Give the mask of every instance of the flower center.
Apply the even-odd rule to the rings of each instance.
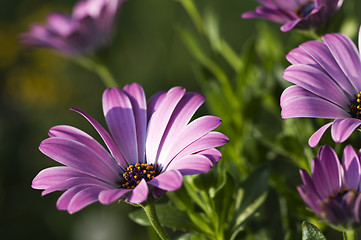
[[[315,8],[315,4],[314,1],[310,1],[306,3],[301,5],[295,12],[298,16],[302,18],[306,16]]]
[[[352,117],[354,118],[361,119],[361,90],[360,93],[356,95],[356,97],[351,103],[349,107],[350,108],[349,112]]]
[[[134,189],[140,182],[143,178],[145,181],[149,181],[155,177],[155,175],[156,171],[155,171],[153,166],[151,165],[146,164],[142,163],[136,163],[135,165],[131,165],[127,167],[126,171],[122,174],[122,179],[120,183],[120,187],[122,188],[129,189]]]
[[[345,225],[354,226],[359,225],[359,221],[355,214],[356,209],[358,209],[356,206],[356,199],[360,197],[361,193],[354,189],[342,188],[344,189],[340,189],[334,194],[329,195],[328,198],[324,199],[320,205],[323,217],[329,221],[334,225],[340,225],[347,226]],[[358,212],[357,215],[358,217]]]

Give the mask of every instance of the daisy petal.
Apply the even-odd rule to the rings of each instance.
[[[107,189],[109,190],[104,190],[100,192],[99,197],[99,202],[103,204],[109,204],[113,203],[113,202],[126,197],[128,193],[132,191],[132,189]]]
[[[168,170],[166,171],[155,177],[155,178],[148,182],[148,184],[152,185],[158,188],[168,191],[174,191],[180,188],[182,184],[183,178],[182,180],[182,175],[179,171],[175,170]]]
[[[98,178],[103,179],[109,182],[115,182],[119,180],[119,176],[115,174],[103,160],[93,150],[82,144],[78,142],[71,140],[63,138],[54,137],[43,140],[39,147],[40,151],[44,153],[44,154],[58,162]]]
[[[74,127],[64,125],[60,125],[58,126],[52,127],[49,131],[49,136],[52,137],[56,137],[65,138],[76,141],[87,146],[89,148],[96,152],[106,163],[114,172],[115,174],[119,174],[120,169],[119,165],[117,163],[105,149],[101,144],[100,144],[93,138],[86,133]]]
[[[336,34],[328,34],[322,37],[323,40],[327,45],[338,64],[347,77],[354,87],[356,89],[359,91],[361,90],[361,81],[359,80],[361,75],[361,63],[357,48],[353,42],[349,38],[342,34],[334,33]]]
[[[211,168],[213,164],[211,160],[202,155],[190,155],[177,160],[178,161],[173,161],[168,165],[167,170],[168,171],[173,169],[176,170],[180,171],[183,175],[190,175],[197,174],[209,171]]]
[[[343,157],[343,166],[345,174],[344,175],[344,187],[357,191],[360,183],[361,169],[360,162],[358,157],[355,151],[352,147],[351,145],[347,145],[344,150]]]
[[[314,67],[302,64],[298,64],[296,65],[291,65],[284,71],[283,78],[315,94],[336,104],[344,108],[348,108],[349,101],[347,97],[343,93],[342,89],[325,73]]]
[[[306,117],[321,118],[335,119],[336,118],[346,118],[351,116],[341,108],[334,104],[328,101],[318,97],[300,97],[298,98],[294,98],[284,103],[283,102],[281,114],[282,118]]]
[[[136,204],[142,203],[143,202],[147,199],[148,195],[148,190],[149,192],[148,186],[145,180],[143,178],[140,183],[134,188],[130,195],[126,200],[129,202]]]
[[[89,187],[82,190],[75,194],[72,198],[68,205],[67,210],[70,214],[72,214],[82,209],[90,204],[95,202],[98,201],[98,196],[100,192],[106,188],[96,186],[94,187]]]
[[[178,137],[186,126],[195,112],[203,103],[205,99],[203,95],[196,93],[186,93],[180,101],[174,111],[169,122],[162,139],[161,146],[159,146],[159,151],[160,151],[158,159],[158,164],[163,165],[167,160],[168,154],[174,149],[175,145],[179,145]]]
[[[343,142],[352,134],[355,129],[361,125],[361,120],[354,118],[347,118],[345,119],[337,119],[333,122],[331,130],[331,134],[334,141],[337,142]]]
[[[131,102],[134,114],[136,129],[137,142],[138,150],[138,156],[139,162],[145,162],[145,147],[147,118],[146,101],[145,94],[143,88],[139,84],[133,83],[134,84],[129,84],[124,87],[124,91],[128,96]]]
[[[333,123],[333,122],[329,123],[328,123],[323,126],[314,133],[309,139],[308,143],[310,147],[316,147],[319,142],[321,138],[325,132]]]
[[[178,87],[174,87],[168,91],[162,102],[160,104],[157,110],[153,114],[148,124],[148,131],[146,143],[146,150],[147,162],[153,164],[157,162],[159,151],[159,147],[161,144],[162,138],[167,126],[173,112],[179,102],[182,98],[185,93],[185,89]]]
[[[79,109],[75,108],[70,109],[80,114],[90,122],[97,131],[107,146],[111,153],[115,158],[122,168],[125,169],[128,165],[124,159],[123,155],[120,152],[117,146],[112,138],[108,132],[92,117],[86,113]]]
[[[110,89],[106,89],[103,94],[103,109],[105,118],[110,131],[113,138],[121,152],[124,157],[129,165],[134,164],[138,162],[138,151],[136,130],[134,114],[131,102],[128,96],[123,91],[118,88],[112,88]]]

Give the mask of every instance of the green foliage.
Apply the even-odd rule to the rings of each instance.
[[[308,222],[304,221],[302,224],[302,240],[326,240],[325,236],[322,233],[317,227],[312,224]]]
[[[194,225],[190,224],[190,220],[186,214],[185,213],[178,210],[173,206],[169,204],[158,204],[157,206],[156,204],[156,209],[158,217],[163,226],[175,229],[186,230],[194,230]],[[135,211],[134,211],[129,214],[130,219],[143,226],[151,226],[151,225],[143,209],[139,209]]]

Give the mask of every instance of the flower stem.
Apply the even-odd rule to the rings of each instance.
[[[151,203],[140,204],[141,206],[144,210],[150,222],[155,230],[162,240],[167,240],[171,239],[169,237],[160,223],[157,216],[154,202],[149,202]]]
[[[103,82],[107,88],[115,87],[118,85],[117,84],[112,75],[106,66],[98,61],[95,60],[91,58],[86,58],[80,57],[75,59],[75,62],[87,69],[97,74]]]
[[[343,239],[346,240],[355,240],[359,239],[357,237],[357,232],[352,230],[347,231],[343,232]]]

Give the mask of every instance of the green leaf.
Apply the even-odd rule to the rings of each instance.
[[[198,234],[189,233],[185,233],[187,234],[184,234],[178,237],[177,240],[206,240],[207,238],[202,236]]]
[[[167,195],[175,206],[182,211],[186,211],[193,212],[194,210],[194,202],[183,185],[182,186],[182,187],[176,191],[171,191],[167,192]]]
[[[227,218],[231,215],[233,214],[234,200],[234,199],[236,188],[235,182],[231,175],[227,173],[224,173],[225,177],[223,182],[220,187],[217,188],[213,199],[216,212],[219,220],[218,221],[218,227],[221,228],[225,228],[227,222]],[[223,229],[223,231],[225,230],[227,229]]]
[[[235,239],[235,238],[239,232],[243,227],[243,225],[247,219],[255,213],[265,200],[267,195],[268,187],[269,170],[268,166],[260,166],[253,171],[250,175],[241,185],[241,187],[238,191],[238,197],[236,201],[236,206],[235,210],[236,212],[236,216],[232,232],[233,232],[231,239]]]
[[[230,107],[236,109],[239,104],[237,100],[237,96],[234,95],[233,87],[232,87],[228,78],[223,69],[210,58],[206,55],[201,45],[191,33],[185,29],[179,28],[178,29],[179,34],[185,45],[189,50],[189,51],[197,61],[211,72],[218,81],[221,86]]]
[[[211,226],[210,220],[205,214],[201,213],[189,213],[189,215],[191,219],[199,228],[200,232],[202,232],[210,236],[212,236],[214,231]]]
[[[302,240],[326,240],[325,236],[322,233],[317,227],[312,224],[308,222],[304,221],[302,224]]]
[[[175,229],[182,230],[198,230],[196,226],[193,225],[187,214],[178,210],[173,206],[169,204],[160,204],[156,206],[156,211],[160,222],[163,226]],[[129,216],[133,221],[143,226],[151,226],[151,225],[143,209],[139,209],[130,213]]]

